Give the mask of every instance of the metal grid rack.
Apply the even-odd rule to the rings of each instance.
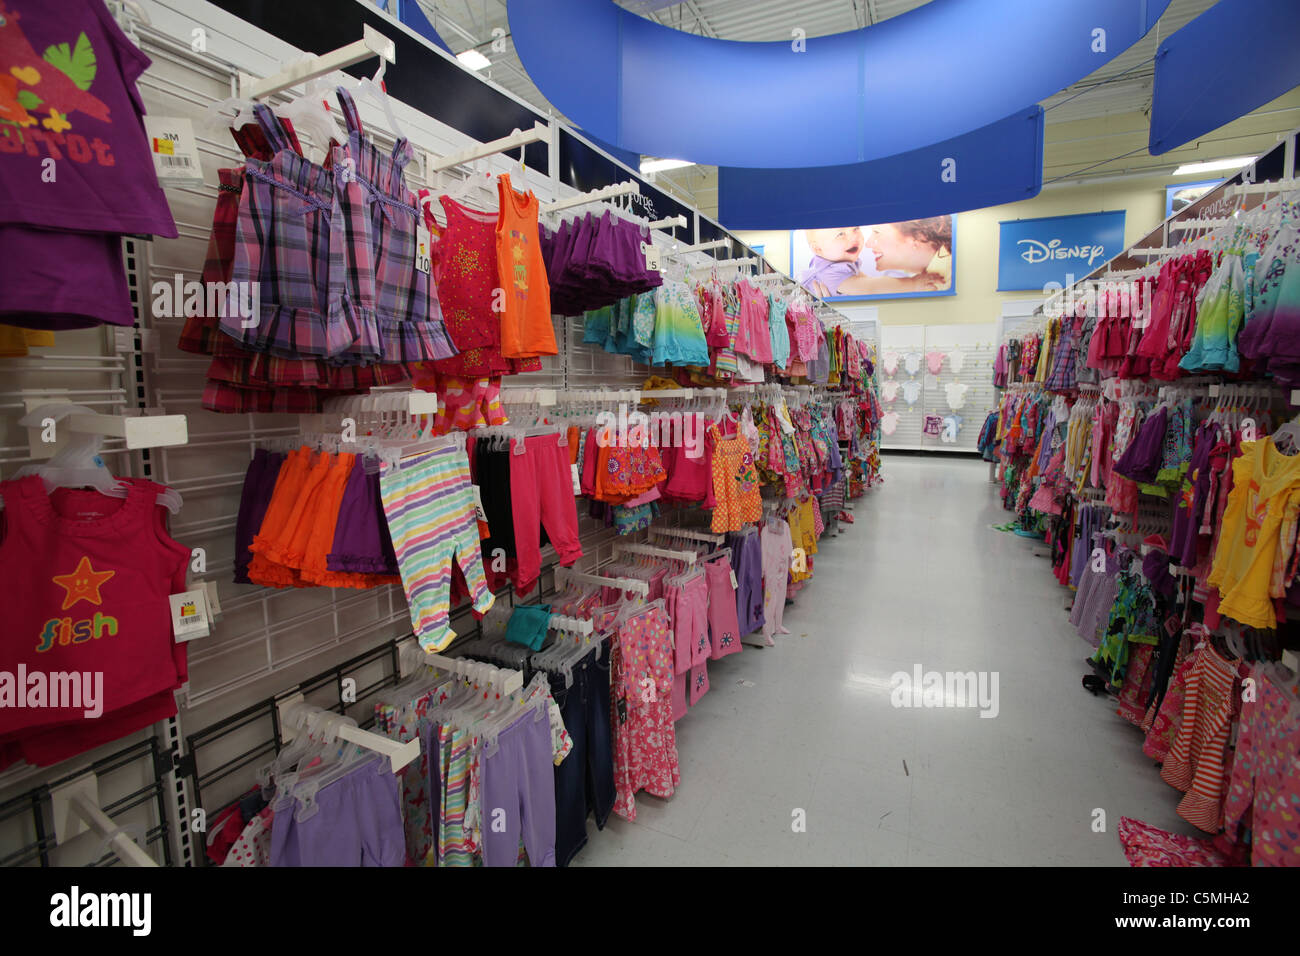
[[[204,110],[237,90],[239,71],[265,76],[301,56],[300,51],[202,1],[142,0],[152,25],[138,27],[133,38],[154,63],[138,83],[149,115],[191,119],[204,174],[204,185],[164,187],[180,234],[177,239],[124,240],[125,266],[136,314],[136,327],[59,333],[55,353],[1,359],[0,476],[32,461],[25,430],[15,427],[28,399],[54,394],[105,411],[154,410],[187,416],[190,441],[182,446],[131,452],[111,438],[103,450],[115,474],[150,477],[178,490],[186,503],[170,528],[174,538],[205,553],[206,570],[191,574],[192,586],[207,580],[219,586],[221,613],[212,635],[189,645],[189,683],[181,695],[180,713],[135,746],[153,747],[153,778],[167,809],[149,839],[166,843],[165,861],[194,866],[202,856],[201,835],[190,831],[191,806],[238,796],[221,789],[264,750],[253,740],[247,757],[223,752],[209,768],[215,742],[228,742],[257,723],[256,710],[286,686],[304,686],[341,668],[373,666],[411,630],[403,591],[392,585],[357,594],[324,588],[281,591],[231,583],[233,540],[245,469],[253,449],[266,439],[297,433],[297,415],[219,415],[201,409],[201,384],[209,361],[176,348],[184,318],[153,315],[153,283],[200,280],[217,192],[217,169],[243,160],[230,138],[204,125]],[[511,386],[549,388],[638,385],[650,369],[581,341],[581,319],[555,318],[560,354],[547,360],[542,372],[512,377]],[[396,101],[395,115],[420,155],[450,155],[468,144],[465,135]],[[610,561],[617,533],[580,510],[579,531],[585,555],[578,567],[589,570]],[[360,105],[367,131],[383,149],[397,138],[380,110],[364,100]],[[52,775],[48,768],[18,767],[0,775],[0,796]],[[543,197],[575,193],[530,169],[528,185]],[[210,52],[196,54],[189,42],[194,27],[205,28]],[[412,188],[430,184],[422,169],[408,169]],[[509,157],[481,161],[495,172],[510,170]],[[4,803],[26,806],[40,787]],[[544,567],[557,560],[552,547],[541,554]],[[553,134],[551,168],[558,168]],[[504,616],[514,601],[499,601]],[[314,149],[310,137],[302,134],[304,148]],[[242,725],[232,715],[249,714]],[[0,839],[5,854],[12,841]],[[453,616],[469,614],[465,604]]]
[[[6,850],[0,858],[0,866],[109,866],[118,862],[115,853],[89,852],[95,841],[89,833],[60,847],[55,838],[51,792],[90,771],[95,774],[104,790],[126,792],[101,807],[116,823],[143,831],[143,839],[138,841],[160,865],[172,866],[173,856],[165,779],[172,766],[170,754],[163,749],[157,737],[149,737],[74,772],[49,781],[0,803],[0,832],[5,835]]]

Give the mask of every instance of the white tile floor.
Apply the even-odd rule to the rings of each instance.
[[[988,466],[972,460],[886,456],[885,483],[854,504],[855,524],[822,541],[813,582],[785,612],[790,634],[772,648],[750,648],[710,666],[711,692],[677,725],[682,785],[669,801],[640,794],[635,824],[614,816],[602,833],[589,821],[589,842],[573,865],[1126,865],[1115,831],[1122,814],[1179,832],[1194,832],[1175,815],[1176,795],[1141,751],[1141,733],[1080,686],[1089,649],[1070,626],[1063,606],[1068,594],[1053,578],[1041,544],[990,528],[1007,520],[988,480]],[[1000,711],[995,719],[980,718],[976,709],[894,708],[890,701],[890,676],[920,663],[925,671],[997,671]],[[1105,810],[1105,832],[1092,832],[1095,808]],[[806,832],[793,832],[794,811],[806,813]]]

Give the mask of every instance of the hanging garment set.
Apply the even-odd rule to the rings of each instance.
[[[1002,498],[1021,531],[1049,540],[1057,580],[1076,589],[1070,620],[1093,649],[1084,687],[1114,697],[1120,715],[1144,731],[1143,752],[1161,764],[1161,778],[1181,793],[1177,814],[1216,840],[1181,837],[1124,817],[1120,837],[1133,865],[1300,865],[1300,831],[1293,812],[1299,790],[1293,764],[1300,741],[1300,707],[1289,611],[1300,606],[1295,502],[1300,499],[1300,426],[1292,417],[1300,358],[1292,355],[1300,278],[1295,252],[1296,198],[1283,192],[1133,273],[1105,275],[1102,288],[1006,344],[994,374],[1007,391],[982,432],[981,445],[1003,468]]]

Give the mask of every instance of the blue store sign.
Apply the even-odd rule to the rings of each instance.
[[[1125,212],[1121,210],[1065,216],[1000,222],[998,291],[1046,290],[1052,282],[1058,288],[1090,273],[1124,249]]]

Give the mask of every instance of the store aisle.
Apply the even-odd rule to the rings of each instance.
[[[575,865],[845,864],[856,865],[1126,865],[1115,830],[1123,814],[1178,832],[1191,832],[1174,812],[1175,794],[1141,752],[1139,732],[1079,686],[1088,649],[1062,613],[1068,594],[1052,578],[1042,544],[990,528],[1006,520],[980,461],[888,456],[884,464],[885,483],[855,504],[856,523],[822,542],[814,582],[785,616],[791,634],[775,648],[754,648],[710,666],[711,692],[678,726],[683,785],[670,801],[639,795],[637,823],[614,818],[604,833],[594,831]],[[895,708],[890,701],[891,674],[922,670],[997,672],[998,715],[982,719],[977,708]],[[792,832],[796,809],[806,812],[806,832]],[[1105,832],[1092,832],[1096,808],[1105,810]]]

